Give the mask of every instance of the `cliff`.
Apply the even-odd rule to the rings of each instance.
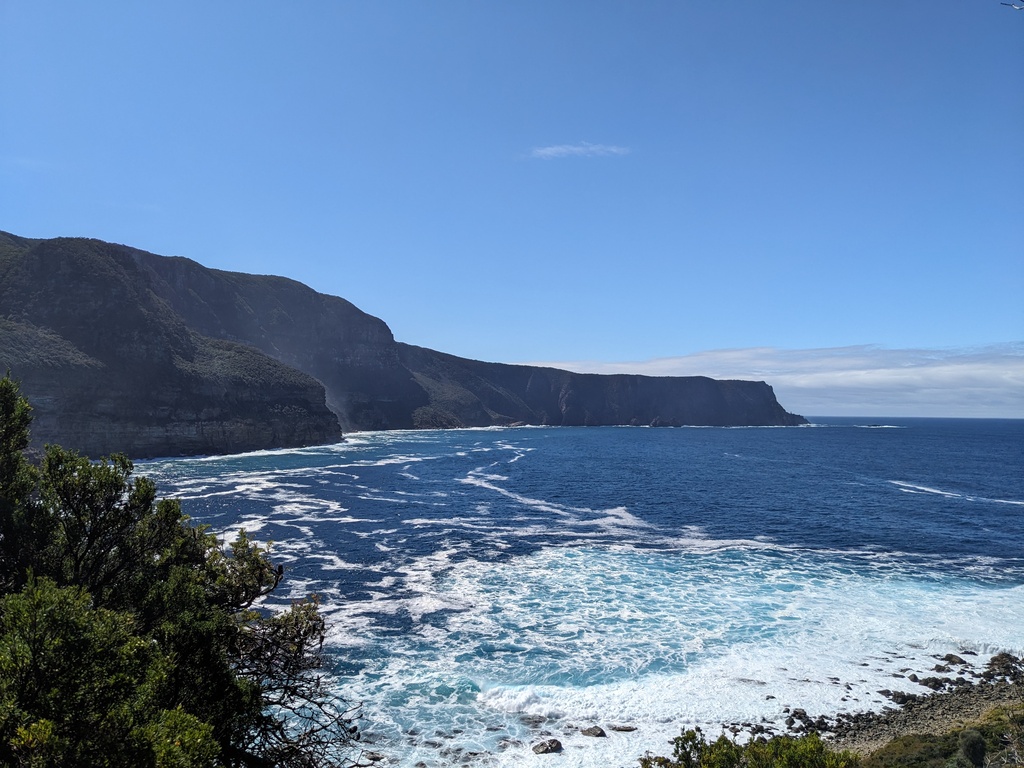
[[[33,240],[0,233],[0,368],[11,370],[36,408],[36,440],[58,442],[94,455],[121,449],[133,456],[227,452],[328,442],[338,438],[341,430],[482,426],[501,424],[601,425],[789,425],[803,423],[803,418],[785,412],[766,383],[688,377],[598,376],[537,367],[480,362],[396,342],[387,324],[340,298],[321,294],[291,279],[212,270],[186,258],[159,256],[129,247],[80,238]]]
[[[0,236],[0,333],[0,369],[11,371],[34,406],[33,443],[56,442],[91,455],[125,452],[132,456],[220,453],[329,442],[341,438],[337,420],[326,407],[323,387],[314,379],[244,344],[208,338],[190,329],[148,286],[126,248],[93,241],[64,239],[35,241]]]
[[[705,377],[653,377],[637,375],[579,374],[552,368],[491,363],[465,359],[406,344],[399,344],[400,358],[430,396],[430,404],[412,412],[416,427],[475,426],[516,423],[567,426],[634,425],[667,426],[790,426],[806,423],[802,417],[786,412],[777,401],[772,388],[763,382],[716,380]]]
[[[428,397],[399,359],[398,348],[389,327],[381,320],[365,313],[342,298],[321,294],[291,279],[212,270],[186,258],[168,258],[133,250],[132,256],[149,289],[164,301],[189,328],[208,337],[249,344],[274,359],[316,378],[325,387],[327,403],[345,429],[413,428],[411,410],[428,403]]]

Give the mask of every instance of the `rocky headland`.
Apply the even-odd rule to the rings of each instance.
[[[342,298],[321,294],[291,279],[212,270],[186,258],[160,256],[122,245],[81,238],[30,239],[0,232],[0,369],[10,370],[35,408],[34,442],[57,442],[95,456],[121,450],[134,457],[232,452],[333,442],[346,430],[470,427],[500,425],[789,426],[805,422],[782,407],[767,383],[691,377],[599,376],[538,367],[480,362],[397,342],[385,322],[367,314]]]

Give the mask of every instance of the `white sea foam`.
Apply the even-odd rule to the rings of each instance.
[[[907,493],[922,494],[928,494],[951,498],[963,499],[967,501],[972,501],[993,503],[1024,506],[1024,501],[1007,499],[997,499],[965,494],[943,490],[923,485],[900,481],[890,480],[891,484],[896,486],[902,491]]]
[[[350,570],[361,570],[364,566],[346,561],[337,555],[332,553],[310,553],[307,559],[317,562],[321,571]]]
[[[491,491],[535,511],[572,519],[585,526],[596,526],[602,528],[605,533],[612,533],[621,528],[651,528],[650,524],[633,515],[624,506],[598,510],[585,507],[566,505],[532,497],[501,487],[498,483],[507,481],[508,477],[486,471],[490,468],[482,467],[471,472],[466,476],[458,480],[462,483]],[[579,537],[587,537],[586,532],[578,532]]]
[[[973,584],[895,576],[880,560],[876,574],[869,562],[852,573],[813,553],[784,559],[749,548],[706,547],[690,552],[639,551],[623,546],[591,549],[556,548],[498,563],[456,559],[456,548],[437,553],[403,569],[400,585],[407,598],[390,601],[387,610],[410,616],[418,627],[389,641],[367,680],[352,679],[350,694],[367,702],[369,719],[381,733],[402,744],[400,765],[447,765],[453,749],[485,748],[493,765],[533,764],[529,743],[547,728],[566,744],[565,765],[595,766],[633,763],[646,749],[665,751],[665,743],[684,727],[698,724],[713,730],[726,722],[782,722],[785,707],[802,707],[811,712],[857,711],[885,706],[881,688],[916,690],[902,675],[928,675],[936,657],[949,652],[1022,652],[1019,610],[1024,588],[983,588]],[[586,739],[572,729],[593,723],[631,725],[640,730],[600,740]],[[401,736],[406,721],[429,723],[446,736]],[[532,725],[529,718],[549,718],[541,725]]]
[[[269,449],[233,454],[222,454],[206,456],[191,457],[189,461],[200,462],[222,462],[237,459],[269,458],[293,455],[314,454],[329,450],[349,447],[345,442],[335,444],[302,448]]]
[[[1007,561],[975,555],[952,562],[937,555],[837,548],[811,551],[756,535],[715,537],[695,525],[650,525],[629,505],[574,504],[519,483],[531,462],[513,467],[535,449],[505,435],[486,438],[438,432],[363,433],[343,444],[307,454],[324,467],[203,461],[203,473],[174,480],[191,501],[207,501],[214,530],[230,536],[243,526],[274,542],[273,557],[289,566],[289,579],[270,607],[317,592],[332,627],[329,643],[357,672],[338,683],[346,698],[366,703],[367,740],[402,768],[453,766],[474,752],[473,765],[550,765],[551,757],[534,755],[528,747],[548,730],[567,746],[558,765],[591,768],[632,764],[647,749],[662,753],[681,728],[699,724],[711,733],[728,721],[782,723],[787,705],[825,714],[887,706],[880,689],[921,690],[901,675],[931,676],[936,655],[1021,651],[1023,587],[1006,587],[999,574]],[[942,489],[943,479],[924,482],[857,476],[855,486],[934,496],[934,505],[973,501],[1023,502],[973,497]],[[741,461],[783,462],[772,453],[757,453],[744,443],[719,450]],[[215,497],[230,495],[239,500],[241,514],[221,512]],[[577,730],[593,723],[606,727],[607,739],[588,739]],[[635,726],[635,733],[610,731],[611,724]]]
[[[965,498],[962,494],[944,491],[937,489],[905,482],[897,481],[889,481],[905,492],[914,493],[939,495],[949,498]]]

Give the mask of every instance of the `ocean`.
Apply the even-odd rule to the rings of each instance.
[[[228,539],[242,527],[256,539],[273,542],[272,558],[286,567],[286,578],[268,606],[317,593],[330,624],[329,653],[338,689],[349,701],[362,702],[364,744],[401,768],[467,765],[635,766],[643,753],[669,754],[669,739],[697,724],[714,737],[724,724],[747,722],[781,728],[792,707],[827,715],[892,706],[880,690],[927,692],[907,676],[928,676],[944,654],[957,653],[980,668],[994,652],[1024,653],[1024,420],[856,419],[818,418],[809,426],[785,428],[523,428],[359,433],[334,446],[139,463],[136,471],[154,478],[163,496],[180,498],[186,512]],[[560,757],[532,754],[531,745],[554,735],[565,747]],[[608,737],[584,736],[580,729],[599,724]]]

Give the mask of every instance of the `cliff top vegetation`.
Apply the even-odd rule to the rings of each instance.
[[[26,458],[32,410],[9,376],[0,380],[0,764],[15,766],[152,766],[158,768],[322,768],[366,764],[358,743],[357,711],[332,693],[320,656],[326,628],[315,598],[300,601],[278,614],[259,609],[260,600],[278,587],[284,571],[271,562],[267,549],[242,534],[227,547],[203,526],[193,525],[175,500],[158,499],[153,482],[134,475],[132,462],[120,454],[95,462],[57,446],[48,446],[38,465]]]

